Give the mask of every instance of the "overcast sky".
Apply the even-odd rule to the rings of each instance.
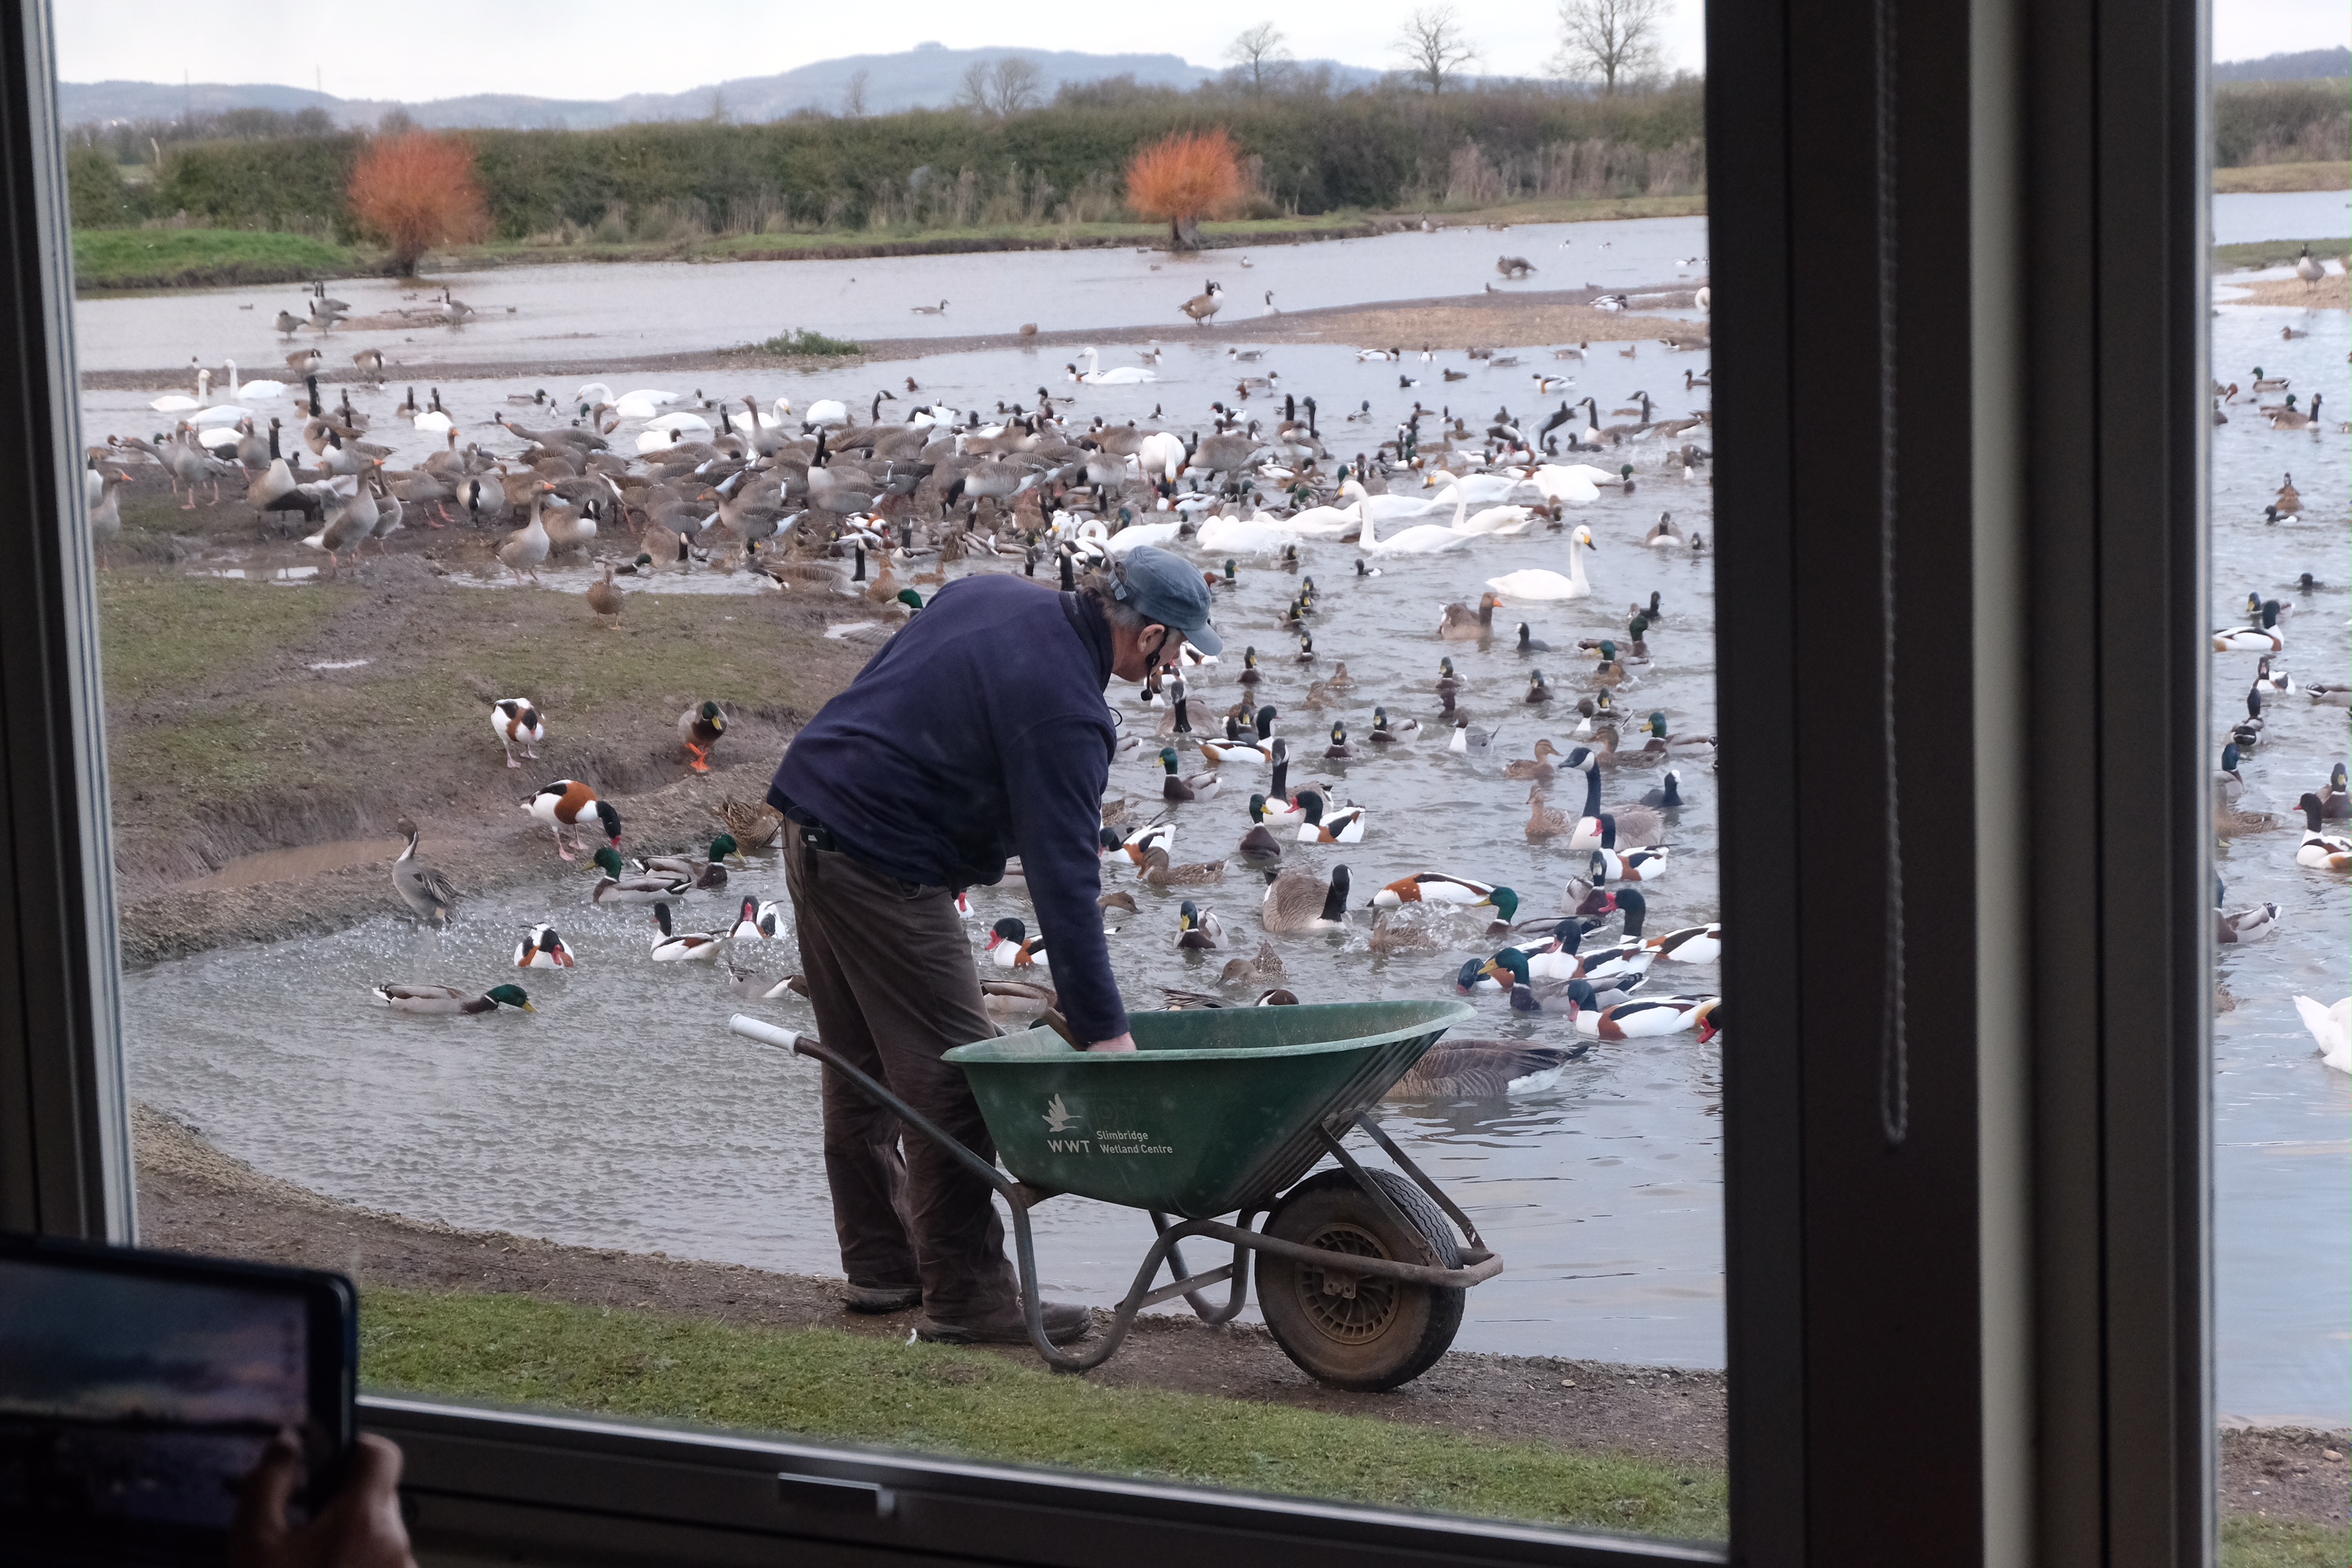
[[[677,92],[726,78],[766,75],[839,55],[892,52],[930,39],[961,48],[1020,45],[1103,52],[1168,52],[1215,66],[1224,38],[1265,16],[1277,16],[1296,55],[1385,69],[1398,65],[1392,44],[1401,21],[1425,0],[1355,0],[1351,5],[1088,7],[1078,29],[1060,6],[973,6],[962,0],[903,0],[887,9],[888,29],[860,6],[762,6],[683,0],[651,8],[638,0],[519,0],[417,11],[321,11],[309,0],[240,0],[233,26],[205,26],[183,7],[145,0],[68,0],[56,8],[59,76],[69,80],[269,82],[323,89],[341,97],[415,100],[494,90],[593,100],[635,91]],[[2214,0],[2215,58],[2231,59],[2347,42],[2345,0]],[[1507,75],[1539,75],[1557,45],[1552,6],[1522,0],[1455,0],[1460,21],[1483,58],[1475,68]],[[1669,0],[1668,63],[1695,70],[1702,67],[1701,0]]]

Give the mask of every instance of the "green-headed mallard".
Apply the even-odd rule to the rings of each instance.
[[[692,887],[692,879],[672,873],[627,874],[617,851],[608,847],[598,848],[593,861],[604,874],[592,890],[592,902],[601,906],[619,906],[656,904],[683,896]]]
[[[695,888],[713,891],[727,885],[728,874],[725,862],[731,858],[741,865],[740,848],[732,835],[721,833],[711,840],[708,860],[688,856],[662,856],[643,858],[636,862],[636,869],[644,874],[688,878]]]
[[[706,700],[683,711],[677,721],[677,727],[694,772],[709,773],[709,754],[727,729],[726,720],[717,702]]]
[[[1203,951],[1222,949],[1225,944],[1222,927],[1213,911],[1201,909],[1192,900],[1187,900],[1181,903],[1179,925],[1174,945],[1181,950]]]
[[[537,1012],[521,987],[503,984],[478,995],[452,986],[384,983],[372,988],[370,994],[381,1005],[397,1011],[424,1015],[487,1014],[507,1009]]]

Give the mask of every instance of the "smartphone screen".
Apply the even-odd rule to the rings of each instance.
[[[190,1260],[97,1251],[48,1255],[0,1250],[0,1514],[52,1537],[87,1528],[100,1534],[156,1538],[223,1530],[234,1515],[238,1488],[274,1434],[289,1427],[301,1436],[315,1468],[340,1449],[342,1434],[320,1429],[319,1351],[316,1298],[317,1275],[273,1279]]]

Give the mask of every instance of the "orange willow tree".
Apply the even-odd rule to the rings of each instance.
[[[465,142],[419,130],[380,136],[370,142],[354,166],[347,195],[352,210],[360,226],[390,246],[394,268],[400,276],[413,276],[423,255],[435,246],[477,240],[488,233],[488,222],[483,194],[476,178],[474,152]]]
[[[1172,245],[1178,248],[1197,248],[1199,219],[1234,209],[1245,191],[1238,152],[1224,128],[1217,127],[1204,132],[1178,133],[1140,150],[1129,162],[1126,174],[1128,206],[1142,216],[1170,221]]]

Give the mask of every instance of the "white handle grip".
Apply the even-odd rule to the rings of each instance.
[[[789,1052],[793,1051],[800,1037],[793,1031],[778,1026],[750,1016],[739,1014],[731,1016],[729,1022],[730,1030],[738,1035]]]

